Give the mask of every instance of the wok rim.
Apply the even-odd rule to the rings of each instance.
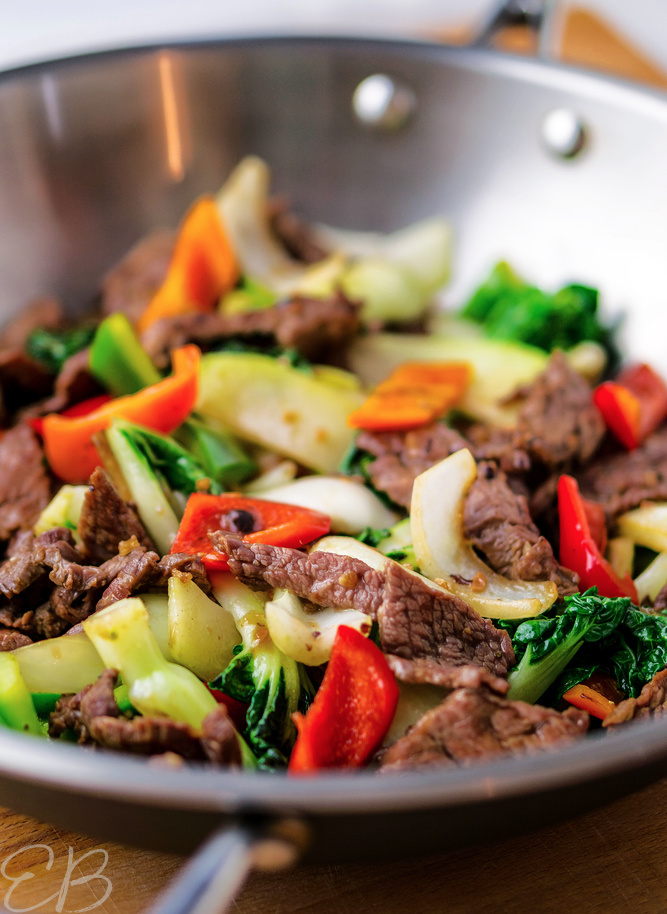
[[[667,757],[667,729],[658,719],[634,724],[603,739],[599,733],[545,754],[506,758],[455,769],[436,769],[379,775],[373,771],[329,773],[312,778],[287,776],[283,773],[219,771],[194,763],[175,770],[147,763],[146,759],[55,742],[49,743],[15,732],[0,732],[0,779],[77,795],[105,798],[144,806],[232,815],[255,811],[280,815],[287,811],[307,814],[356,815],[473,805],[567,788],[626,773],[641,771]],[[83,64],[101,65],[118,60],[169,51],[181,52],[281,45],[304,47],[368,48],[451,63],[460,69],[556,88],[626,107],[667,122],[667,93],[618,78],[593,73],[578,67],[475,48],[449,46],[425,40],[341,35],[260,35],[254,34],[161,41],[69,55],[0,70],[0,85]]]
[[[591,734],[566,746],[543,752],[476,763],[456,769],[438,768],[383,774],[372,768],[356,772],[342,771],[295,778],[283,772],[252,772],[217,770],[200,763],[191,763],[175,769],[150,763],[144,758],[68,744],[35,742],[34,750],[26,751],[28,741],[37,738],[10,732],[0,735],[0,778],[70,793],[150,807],[231,815],[254,813],[282,815],[289,814],[346,815],[469,806],[561,790],[627,773],[638,772],[667,757],[667,727],[658,720],[630,723],[625,730],[606,735]]]

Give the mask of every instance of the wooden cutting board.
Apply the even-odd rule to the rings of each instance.
[[[372,914],[483,914],[501,911],[505,914],[580,912],[659,914],[667,910],[667,855],[664,851],[664,836],[667,831],[667,779],[646,790],[579,819],[514,840],[476,850],[422,859],[371,865],[360,859],[356,865],[304,867],[281,875],[252,875],[233,908],[236,914]],[[35,910],[44,914],[89,910],[104,914],[139,914],[169,882],[183,861],[178,857],[98,842],[0,809],[0,904],[13,911]],[[598,18],[583,10],[572,9],[564,26],[562,59],[667,89],[667,75]],[[505,34],[500,46],[517,52],[530,51],[530,40],[521,30]],[[459,40],[463,34],[441,33],[448,40]]]

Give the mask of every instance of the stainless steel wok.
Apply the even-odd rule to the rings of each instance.
[[[101,274],[148,229],[176,222],[198,192],[216,189],[243,154],[257,153],[271,164],[276,189],[289,195],[297,212],[336,225],[390,230],[431,214],[449,215],[457,231],[453,299],[501,256],[538,282],[549,284],[575,279],[600,285],[609,312],[630,311],[625,344],[665,372],[663,319],[667,231],[667,97],[656,93],[544,62],[501,56],[483,49],[455,49],[411,42],[280,38],[130,50],[26,68],[0,77],[0,306],[7,317],[34,295],[57,293],[76,311],[91,302]],[[216,899],[252,865],[277,866],[301,854],[311,861],[426,853],[509,834],[577,813],[643,786],[667,771],[667,726],[649,723],[541,757],[516,759],[461,770],[389,776],[365,773],[298,780],[276,775],[223,773],[191,767],[171,771],[132,759],[0,732],[0,804],[104,839],[187,852],[214,836],[165,910],[189,910],[217,872]],[[366,121],[353,111],[354,92],[364,78],[382,73],[408,105],[394,118],[367,111]]]

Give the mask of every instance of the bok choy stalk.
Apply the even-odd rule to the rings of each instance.
[[[63,485],[41,513],[34,526],[33,531],[36,536],[53,528],[61,526],[76,532],[88,486],[81,486]]]
[[[206,490],[214,494],[222,492],[219,484],[210,478],[195,458],[171,438],[117,418],[105,432],[107,442],[122,473],[142,521],[148,532],[162,554],[168,553],[177,531],[187,497],[195,491]]]
[[[189,670],[165,659],[150,628],[147,611],[140,598],[129,597],[122,600],[90,616],[83,624],[86,633],[93,643],[106,667],[118,669],[127,688],[130,701],[141,714],[163,716],[187,724],[195,731],[200,731],[205,717],[217,707],[217,702],[203,683]],[[238,736],[244,767],[254,767],[254,757],[242,738]]]
[[[363,543],[376,549],[389,558],[401,564],[408,564],[416,569],[418,565],[412,543],[412,532],[409,518],[404,518],[389,528],[375,529],[368,527],[359,534],[358,539]]]
[[[26,342],[26,352],[34,359],[42,364],[50,371],[56,374],[60,371],[63,365],[68,358],[88,346],[95,333],[95,327],[90,324],[69,329],[48,328],[40,327],[31,332]]]
[[[104,667],[98,653],[88,637],[81,633],[42,640],[17,649],[12,653],[19,665],[19,669],[28,689],[32,693],[77,693],[87,685],[94,682],[103,671]]]
[[[217,676],[233,659],[235,646],[239,643],[240,637],[232,615],[207,596],[188,575],[175,572],[168,580],[168,642],[171,659],[195,673],[201,680],[208,681]]]
[[[18,661],[12,652],[2,652],[0,656],[0,722],[12,729],[37,735],[43,734],[31,695],[21,674]]]
[[[599,596],[595,587],[583,593],[565,597],[566,608],[559,614],[523,622],[513,631],[512,642],[520,663],[510,675],[509,698],[535,702],[555,682],[557,695],[590,677],[596,670],[613,676],[619,689],[631,696],[636,696],[644,684],[667,665],[667,617],[646,613],[636,608],[628,598],[606,598]],[[504,623],[505,627],[512,632],[512,624]]]
[[[232,614],[243,640],[230,664],[211,684],[212,688],[218,689],[236,699],[249,704],[244,735],[258,759],[260,767],[271,768],[284,764],[296,737],[292,716],[297,711],[305,711],[313,695],[313,688],[303,668],[294,660],[285,655],[272,641],[267,628],[265,610],[266,596],[253,592],[230,574],[217,575],[213,583],[214,595],[223,608]]]
[[[266,355],[238,352],[212,352],[202,357],[197,412],[220,423],[242,438],[267,447],[312,469],[325,473],[335,473],[354,436],[354,432],[347,424],[347,416],[365,400],[363,393],[330,383]]]
[[[224,487],[233,487],[243,482],[257,471],[257,464],[249,456],[234,436],[222,428],[195,418],[190,418],[175,432],[175,437],[195,458],[211,479],[215,480]]]

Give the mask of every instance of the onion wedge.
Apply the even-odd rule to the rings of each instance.
[[[344,625],[355,629],[363,635],[368,636],[371,630],[371,620],[368,615],[353,609],[325,608],[311,612],[307,611],[299,598],[288,591],[276,591],[275,598],[267,603],[265,609],[267,627],[273,643],[287,656],[305,665],[316,666],[328,662],[338,627]]]
[[[411,507],[411,523],[414,552],[421,572],[461,598],[483,616],[494,619],[527,618],[541,614],[553,604],[558,594],[555,582],[530,582],[508,579],[491,570],[476,554],[471,543],[463,537],[463,516],[465,497],[477,474],[476,462],[469,450],[465,449],[453,454],[419,476],[414,485]],[[453,575],[471,582],[476,584],[459,583]]]

